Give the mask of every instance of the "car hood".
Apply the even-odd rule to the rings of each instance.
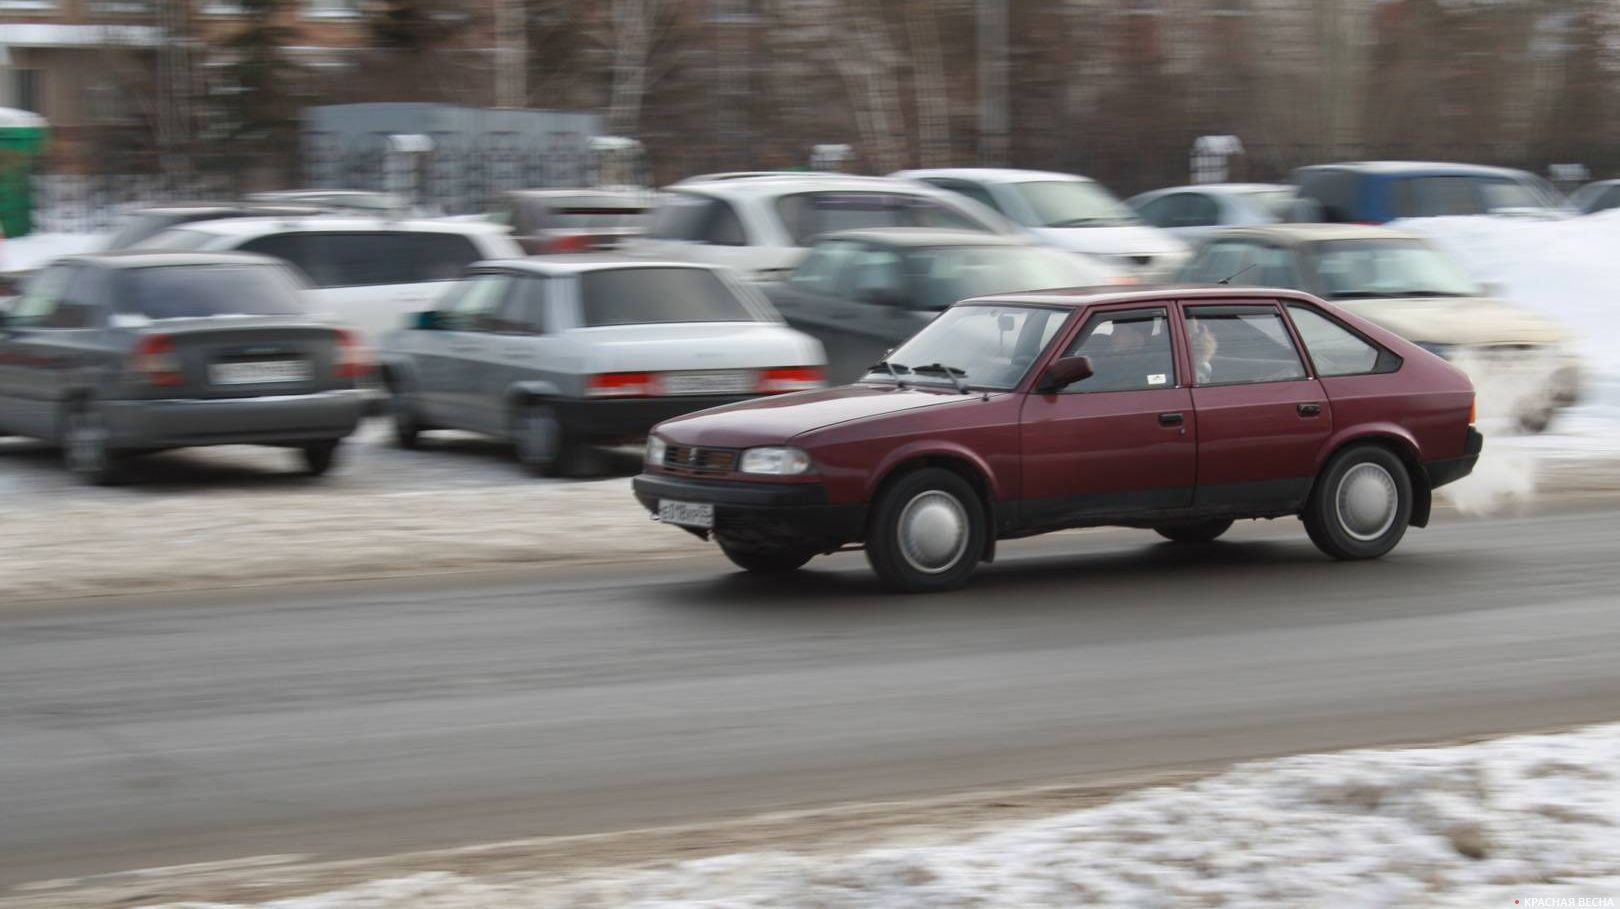
[[[1478,297],[1406,297],[1331,301],[1340,306],[1411,341],[1451,345],[1532,344],[1554,344],[1564,340],[1565,332],[1557,322],[1536,312],[1504,301]]]
[[[1146,225],[1086,226],[1056,228],[1052,227],[1034,227],[1029,229],[1044,242],[1077,252],[1103,256],[1174,255],[1187,253],[1189,249],[1186,243],[1164,231]]]
[[[957,405],[978,400],[979,394],[963,395],[947,385],[940,389],[908,387],[903,389],[888,385],[849,385],[821,390],[757,399],[671,419],[659,425],[657,434],[676,444],[736,448],[787,443],[800,434],[847,422],[926,408]]]

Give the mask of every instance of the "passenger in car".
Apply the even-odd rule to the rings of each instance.
[[[1195,365],[1196,383],[1207,384],[1213,380],[1213,363],[1219,346],[1214,331],[1195,317],[1188,320],[1188,324]]]

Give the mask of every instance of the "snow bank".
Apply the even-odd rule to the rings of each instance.
[[[54,233],[33,233],[21,237],[0,240],[0,272],[21,271],[39,267],[59,257],[81,253],[96,248],[105,238],[100,234]]]
[[[1518,737],[1440,749],[1362,751],[1255,762],[1192,785],[1144,790],[1097,808],[1020,824],[945,845],[891,846],[841,855],[739,854],[559,879],[538,873],[482,879],[430,872],[318,895],[257,904],[263,909],[697,909],[855,906],[1028,908],[1085,906],[1405,906],[1620,905],[1620,724],[1561,734]],[[168,909],[243,909],[222,904],[188,903]]]

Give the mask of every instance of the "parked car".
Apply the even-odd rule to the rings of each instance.
[[[1191,253],[1184,241],[1143,222],[1131,208],[1098,183],[1086,177],[1063,173],[993,168],[956,168],[902,171],[892,176],[921,182],[954,192],[999,211],[1043,242],[1076,252],[1097,256],[1148,281],[1170,275]]]
[[[1620,207],[1620,179],[1611,179],[1589,183],[1579,188],[1570,196],[1570,205],[1582,214],[1590,214]]]
[[[323,214],[325,210],[319,207],[304,205],[299,206],[218,202],[196,202],[140,207],[128,211],[122,225],[108,240],[101,251],[113,251],[131,248],[168,229],[196,222],[251,217],[302,218]]]
[[[1166,188],[1143,193],[1126,201],[1147,223],[1193,242],[1222,227],[1269,224],[1289,221],[1295,199],[1294,187],[1283,184],[1254,183],[1212,183]]]
[[[69,469],[95,483],[121,480],[127,456],[164,449],[221,444],[264,444],[299,448],[309,473],[322,474],[332,465],[340,441],[356,428],[364,403],[356,384],[371,367],[369,354],[355,331],[311,318],[304,312],[298,275],[272,258],[244,254],[123,252],[65,258],[39,272],[0,323],[0,431],[61,443]]]
[[[313,310],[331,313],[362,331],[371,342],[401,325],[406,315],[428,308],[449,283],[459,281],[474,261],[522,256],[522,251],[503,226],[471,221],[393,220],[339,216],[323,216],[299,219],[247,218],[193,223],[157,234],[136,246],[143,249],[253,252],[282,259],[302,271],[314,288],[308,292]]]
[[[825,360],[819,343],[785,326],[760,292],[721,269],[687,263],[639,261],[583,256],[550,256],[524,260],[481,263],[412,327],[389,336],[381,351],[383,377],[392,394],[395,435],[400,445],[413,448],[422,432],[436,427],[468,430],[513,441],[522,464],[541,476],[571,472],[586,446],[643,440],[648,429],[662,419],[717,405],[823,386]]]
[[[1524,307],[1493,298],[1459,265],[1420,236],[1383,227],[1321,224],[1229,229],[1213,236],[1179,275],[1182,280],[1199,283],[1234,282],[1301,289],[1331,301],[1464,367],[1480,385],[1489,385],[1493,393],[1483,402],[1486,416],[1511,416],[1527,431],[1542,432],[1558,412],[1578,400],[1584,383],[1580,360],[1567,345],[1566,333],[1558,323]]]
[[[1483,442],[1471,425],[1474,391],[1462,371],[1390,332],[1297,290],[1155,289],[1133,291],[1069,291],[969,300],[947,310],[855,385],[712,410],[661,423],[648,440],[645,471],[633,481],[635,497],[659,520],[715,542],[746,571],[795,570],[815,555],[859,543],[885,586],[908,591],[944,590],[964,584],[979,562],[994,557],[995,541],[1085,525],[1150,527],[1174,542],[1208,542],[1240,519],[1299,515],[1316,546],[1338,559],[1376,559],[1398,544],[1408,527],[1428,524],[1432,490],[1471,472]]]
[[[1343,223],[1381,224],[1401,218],[1487,214],[1539,218],[1565,218],[1574,212],[1551,184],[1535,174],[1513,169],[1466,164],[1394,161],[1371,161],[1307,166],[1293,171],[1293,182],[1303,203],[1295,219]]]
[[[653,197],[649,192],[593,189],[528,189],[511,191],[503,195],[500,219],[511,226],[513,236],[527,254],[598,251],[617,248],[630,238],[644,232]]]
[[[971,297],[1022,290],[1114,284],[1133,280],[1130,276],[1095,259],[1009,237],[970,232],[921,228],[879,228],[830,234],[820,239],[804,262],[784,281],[765,284],[761,287],[790,325],[819,339],[827,350],[829,381],[836,385],[855,380],[953,302]]]
[[[627,251],[648,258],[730,266],[750,280],[771,280],[784,276],[800,263],[816,236],[840,230],[877,227],[938,227],[1007,235],[1017,234],[1020,230],[994,212],[951,193],[907,181],[810,173],[680,182],[664,190],[645,235],[627,242]]]

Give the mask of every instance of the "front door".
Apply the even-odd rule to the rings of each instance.
[[[1245,512],[1292,511],[1302,503],[1313,482],[1317,456],[1333,432],[1331,406],[1319,383],[1310,376],[1274,301],[1255,301],[1238,304],[1186,305],[1184,309],[1194,387],[1192,393],[1199,429],[1197,506],[1201,509]]]
[[[1078,334],[1068,343],[1063,356],[1088,356],[1095,374],[1059,392],[1033,392],[1026,398],[1021,417],[1023,484],[1022,523],[1035,528],[1051,528],[1188,508],[1193,502],[1199,431],[1190,391],[1178,374],[1169,306],[1133,304],[1092,311]]]

